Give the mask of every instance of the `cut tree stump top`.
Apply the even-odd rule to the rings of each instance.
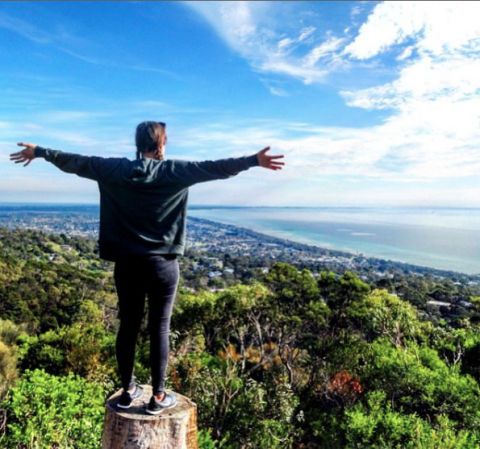
[[[117,408],[117,403],[123,390],[118,391],[107,399],[102,444],[102,449],[198,449],[197,432],[197,405],[188,398],[176,392],[177,404],[173,407],[164,409],[158,415],[150,415],[145,411],[152,394],[152,387],[148,385],[142,385],[143,391],[142,397],[135,399],[130,408],[126,409]],[[166,390],[169,394],[172,390]]]
[[[106,407],[110,409],[123,418],[135,420],[155,420],[167,418],[179,418],[189,413],[192,407],[196,408],[196,404],[187,397],[176,392],[172,392],[176,395],[177,400],[177,404],[173,407],[162,410],[158,415],[151,415],[146,413],[146,407],[152,395],[152,387],[149,385],[140,385],[143,389],[143,394],[141,397],[134,400],[130,408],[126,409],[117,408],[116,406],[123,390],[121,389],[108,398],[106,405]],[[171,390],[166,389],[165,391],[171,393]]]

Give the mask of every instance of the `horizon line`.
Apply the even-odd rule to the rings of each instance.
[[[387,208],[392,209],[463,209],[480,209],[480,206],[455,206],[423,205],[362,205],[360,206],[344,205],[301,206],[291,206],[287,205],[283,206],[259,205],[233,205],[211,204],[189,204],[188,207],[199,208],[269,208],[273,209],[277,208],[306,209],[317,209],[321,208],[326,209],[340,209],[344,208],[351,209],[383,209]],[[29,206],[33,205],[58,206],[100,206],[99,202],[46,202],[40,201],[34,202],[30,201],[0,201],[0,206],[9,205],[24,205]]]

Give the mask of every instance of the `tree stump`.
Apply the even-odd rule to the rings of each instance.
[[[198,449],[197,432],[197,405],[188,398],[175,392],[177,399],[177,404],[173,407],[165,409],[158,415],[151,415],[146,413],[145,409],[152,394],[152,387],[148,385],[141,385],[144,391],[142,397],[136,399],[128,409],[121,409],[116,407],[122,390],[118,391],[107,400],[102,441],[102,449]]]

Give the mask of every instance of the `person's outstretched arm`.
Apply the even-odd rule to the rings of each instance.
[[[112,160],[95,156],[87,156],[46,148],[33,144],[20,142],[17,145],[25,148],[18,152],[10,154],[10,159],[16,163],[20,163],[25,162],[24,166],[29,165],[33,159],[41,157],[55,165],[61,170],[68,173],[73,173],[79,176],[98,181],[107,177],[109,173],[113,171],[115,165]]]
[[[236,158],[230,158],[215,160],[207,160],[198,162],[177,160],[170,160],[169,172],[168,175],[176,182],[188,187],[197,183],[210,181],[220,179],[225,179],[237,175],[238,173],[251,167],[258,166],[275,170],[281,169],[285,162],[279,162],[274,159],[285,157],[281,155],[270,156],[265,153],[271,148],[267,147],[255,154]]]

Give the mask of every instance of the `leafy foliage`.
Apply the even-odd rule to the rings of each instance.
[[[341,426],[343,432],[346,437],[345,449],[358,449],[362,448],[383,449],[395,449],[399,448],[406,449],[472,449],[477,448],[479,443],[478,437],[465,430],[456,430],[454,423],[440,413],[432,424],[415,414],[408,414],[393,410],[391,403],[387,398],[385,393],[381,391],[372,391],[367,396],[364,402],[357,404],[345,413],[345,419]]]
[[[472,449],[480,447],[480,329],[474,313],[451,321],[424,314],[425,298],[444,299],[458,293],[449,283],[433,286],[420,279],[385,282],[381,289],[368,284],[353,273],[314,272],[276,261],[269,270],[244,284],[235,284],[222,290],[187,289],[180,285],[171,324],[171,348],[166,385],[188,396],[198,404],[199,444],[202,449],[367,449]],[[92,244],[83,239],[49,235],[31,231],[0,231],[0,393],[1,409],[7,419],[0,445],[9,449],[98,448],[103,418],[104,399],[119,386],[115,355],[115,340],[118,324],[112,266],[97,260]],[[139,337],[135,372],[139,381],[150,382],[148,334],[145,321]],[[478,308],[478,298],[471,298],[473,306]]]
[[[49,449],[53,447],[58,447],[64,449],[97,449],[101,435],[105,396],[101,386],[87,381],[77,375],[57,376],[50,375],[43,370],[26,370],[23,374],[22,378],[15,386],[11,388],[2,406],[6,409],[8,422],[7,432],[1,437],[0,442],[3,446],[13,449]]]

